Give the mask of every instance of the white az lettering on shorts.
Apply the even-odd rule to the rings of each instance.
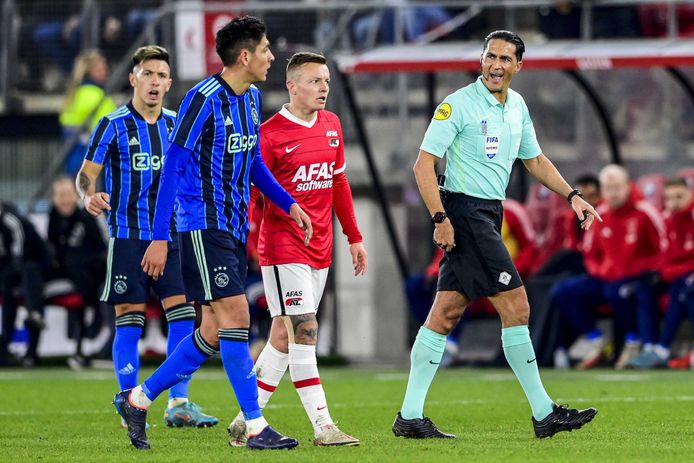
[[[270,266],[262,266],[261,269],[267,302],[272,317],[283,315],[298,315],[316,312],[326,284],[328,272],[328,268],[316,269],[304,264],[281,264]]]

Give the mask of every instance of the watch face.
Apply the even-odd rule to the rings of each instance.
[[[444,221],[446,217],[446,214],[443,212],[438,212],[433,215],[431,220],[432,220],[433,223],[440,223]]]

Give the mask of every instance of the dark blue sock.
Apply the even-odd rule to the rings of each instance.
[[[254,364],[250,354],[248,343],[248,328],[243,328],[219,329],[220,351],[224,367],[231,383],[238,402],[246,420],[262,417],[262,412],[258,403],[257,379],[254,370]]]
[[[138,342],[141,337],[145,321],[145,312],[129,312],[116,318],[115,323],[115,335],[112,348],[112,356],[117,380],[121,391],[135,387],[138,383],[139,359]]]
[[[188,303],[184,303],[172,307],[166,310],[165,313],[168,324],[167,351],[167,357],[171,355],[182,339],[193,333],[195,320],[195,309]],[[169,398],[188,398],[188,389],[190,378],[181,381],[169,389]]]
[[[146,381],[142,384],[142,388],[148,398],[153,401],[165,390],[170,388],[178,383],[182,380],[190,379],[190,377],[209,357],[217,352],[212,346],[203,339],[198,329],[183,339],[178,345],[174,351]]]

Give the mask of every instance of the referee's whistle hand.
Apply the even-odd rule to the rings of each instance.
[[[304,230],[304,245],[307,247],[312,237],[313,231],[311,220],[307,215],[296,202],[290,207],[289,214],[295,221],[300,228]]]
[[[435,244],[439,247],[443,249],[447,252],[449,252],[456,246],[453,226],[447,217],[443,222],[436,224],[433,236],[433,240]]]
[[[601,222],[603,221],[601,217],[595,209],[587,202],[578,196],[574,196],[571,203],[572,207],[576,214],[581,224],[581,228],[584,230],[588,230],[591,226],[595,219],[599,220]]]
[[[163,275],[168,253],[168,244],[166,240],[155,240],[151,242],[146,251],[141,262],[141,266],[146,274],[156,280]]]

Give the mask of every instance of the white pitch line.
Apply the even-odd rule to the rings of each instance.
[[[585,397],[557,398],[557,401],[564,403],[619,403],[642,402],[694,402],[694,396],[651,396],[637,397],[627,396],[629,397],[591,398]],[[28,415],[32,416],[53,415],[116,415],[115,410],[104,407],[99,409],[69,410],[56,410],[52,411],[40,410],[0,411],[0,416],[17,416]],[[329,404],[331,408],[370,408],[397,407],[401,402],[368,402],[346,403],[338,402]],[[427,402],[428,405],[485,405],[500,402],[497,400],[483,399],[451,400],[446,401],[432,400]],[[270,410],[277,410],[289,408],[302,408],[299,401],[294,403],[268,404],[266,408]],[[223,413],[227,410],[212,407],[205,409],[210,412]],[[517,399],[509,402],[518,403],[525,403],[525,399]]]

